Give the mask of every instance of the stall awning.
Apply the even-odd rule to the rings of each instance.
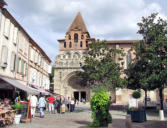
[[[34,86],[33,87],[37,89],[39,91],[44,95],[51,95],[51,93],[42,88],[41,88],[37,86],[32,85]]]
[[[33,94],[38,95],[40,92],[38,90],[28,86],[24,85],[17,81],[16,80],[4,77],[0,77],[0,79],[1,79],[6,82],[10,84],[10,85],[15,87],[28,93],[29,94]]]

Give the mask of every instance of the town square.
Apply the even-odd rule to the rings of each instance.
[[[119,0],[117,1],[111,0],[30,0],[26,1],[18,0],[0,0],[0,127],[9,128],[92,128],[96,127],[109,128],[167,128],[167,15],[166,6],[167,2],[163,0]]]

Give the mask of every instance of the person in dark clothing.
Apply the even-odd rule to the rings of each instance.
[[[61,101],[60,97],[59,99],[58,97],[56,101],[57,103],[57,113],[60,113]]]

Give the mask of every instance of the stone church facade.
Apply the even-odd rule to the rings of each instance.
[[[85,100],[89,102],[91,94],[91,90],[85,87],[80,86],[80,82],[76,77],[76,72],[82,71],[81,70],[81,68],[80,63],[84,63],[84,58],[87,54],[88,48],[88,44],[95,39],[90,37],[90,35],[87,29],[83,19],[80,13],[78,13],[71,25],[69,29],[67,31],[64,39],[60,39],[58,40],[59,44],[59,55],[56,56],[56,58],[54,66],[55,70],[54,87],[54,92],[59,94],[65,97],[73,97],[78,100],[81,101],[82,98],[87,99]],[[108,39],[107,43],[109,47],[114,47],[117,49],[121,49],[123,50],[125,54],[124,61],[124,68],[126,69],[128,64],[134,57],[134,56],[130,50],[133,44],[139,40],[113,40],[109,41]],[[127,104],[129,100],[129,95],[132,94],[132,90],[124,89],[117,89],[114,95],[117,104],[118,103],[123,103]],[[156,93],[152,92],[151,92],[147,95],[153,98],[151,99],[156,101],[157,97]],[[113,95],[112,91],[110,95]],[[144,97],[140,98],[144,100]],[[117,61],[117,57],[116,60],[114,61]]]

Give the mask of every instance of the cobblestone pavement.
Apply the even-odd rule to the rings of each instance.
[[[85,105],[81,104],[77,106],[75,112],[69,113],[71,112],[67,112],[64,114],[46,114],[45,118],[39,118],[39,114],[38,113],[34,119],[33,117],[33,120],[31,124],[26,124],[22,123],[18,125],[13,125],[7,128],[86,128],[91,121],[91,113],[89,105]],[[167,128],[167,121],[158,121],[158,115],[153,113],[149,113],[147,116],[148,121],[144,123],[132,123],[132,128]],[[126,112],[124,111],[111,111],[112,116],[113,120],[113,127],[116,128],[125,128],[125,118]]]

